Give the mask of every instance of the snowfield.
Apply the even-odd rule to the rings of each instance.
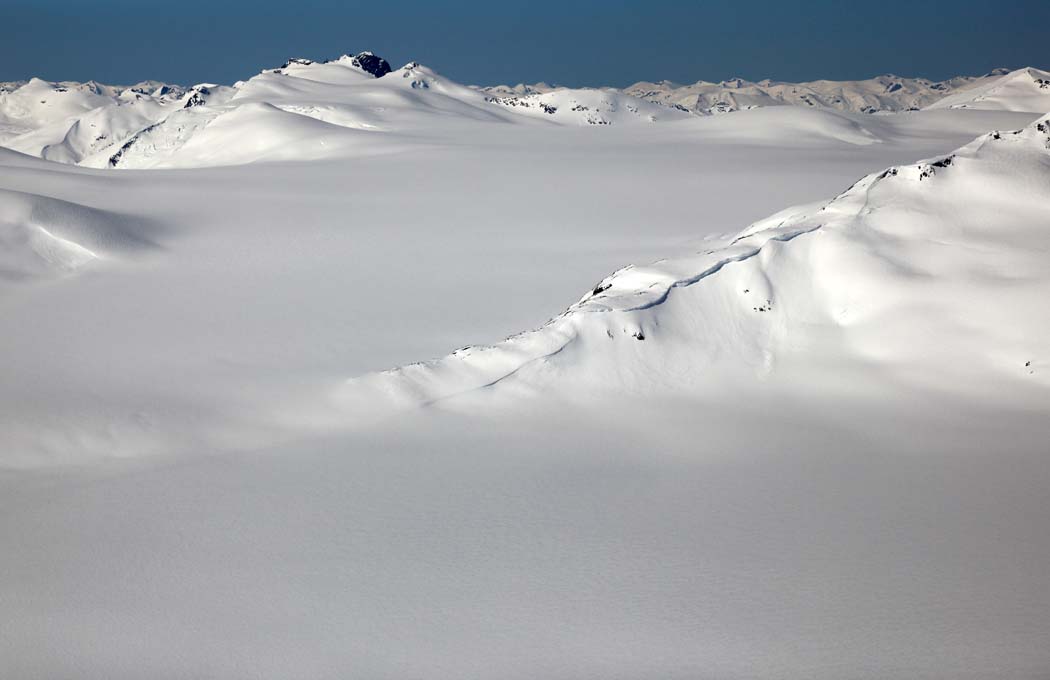
[[[469,88],[413,62],[397,70],[370,52],[322,63],[298,58],[233,85],[2,83],[0,91],[0,432],[0,676],[24,679],[182,677],[249,678],[1045,678],[1050,667],[1050,305],[1050,101],[1037,68],[936,83],[911,79],[802,84],[744,83],[618,90],[533,86]],[[726,90],[738,92],[724,115],[709,116]]]
[[[360,382],[372,383],[354,412],[377,403],[376,391],[400,401],[432,405],[471,391],[509,389],[534,393],[564,392],[563,383],[593,399],[610,390],[663,395],[706,390],[740,378],[841,383],[846,366],[861,373],[849,376],[848,390],[857,390],[866,378],[960,393],[976,387],[974,397],[989,398],[999,387],[998,403],[1039,404],[1050,387],[1050,357],[1045,355],[1050,313],[1041,300],[1050,286],[1045,259],[1050,242],[1050,115],[1019,131],[990,133],[946,156],[869,175],[827,203],[794,209],[757,222],[724,245],[646,266],[627,266],[601,281],[575,305],[541,329],[514,337],[494,347],[464,348],[441,361],[415,365]],[[717,376],[724,363],[732,375]]]

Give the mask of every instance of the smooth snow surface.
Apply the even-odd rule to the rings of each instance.
[[[1050,72],[1032,68],[1025,68],[1003,76],[1003,77],[945,98],[931,105],[930,108],[968,108],[992,110],[1031,111],[1043,112],[1050,109]]]
[[[606,90],[464,87],[415,63],[374,78],[357,55],[322,64],[296,59],[232,86],[4,84],[0,102],[9,148],[0,153],[0,676],[14,678],[496,678],[1045,679],[1050,668],[1050,339],[1050,114],[1027,111],[1031,87],[967,91],[984,105],[870,115],[826,106],[774,106],[709,117]],[[92,147],[91,121],[120,139]],[[26,86],[59,108],[31,109]]]

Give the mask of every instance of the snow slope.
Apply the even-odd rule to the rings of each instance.
[[[126,88],[87,84],[53,84],[36,79],[24,84],[12,83],[0,97],[0,142],[14,150],[52,160],[98,168],[147,168],[208,166],[280,160],[312,160],[328,156],[380,153],[379,145],[388,143],[390,152],[402,148],[403,135],[419,135],[451,118],[466,124],[475,121],[599,126],[683,121],[690,116],[783,105],[829,112],[861,113],[913,110],[929,105],[1039,112],[1048,107],[1035,89],[1046,74],[1034,69],[940,82],[884,76],[865,81],[798,83],[730,81],[679,86],[669,82],[637,84],[624,90],[555,88],[547,85],[479,88],[460,85],[415,62],[396,70],[370,51],[322,62],[296,58],[229,88],[205,83],[186,89],[149,82]],[[387,133],[389,137],[366,140],[337,128]],[[826,117],[834,128],[844,124],[833,117]],[[329,125],[316,125],[304,119],[314,119]],[[983,104],[964,103],[975,97]]]
[[[1050,72],[1032,68],[1024,68],[1010,73],[997,79],[949,96],[930,105],[931,109],[950,108],[966,108],[1037,112],[1041,112],[1050,109]]]
[[[295,58],[280,68],[266,70],[251,79],[220,90],[197,106],[180,110],[137,134],[115,153],[98,154],[83,163],[91,167],[140,168],[228,165],[268,160],[309,160],[326,156],[352,155],[367,147],[374,148],[376,141],[361,136],[360,131],[413,133],[432,125],[434,117],[462,120],[501,120],[500,114],[475,91],[452,82],[415,63],[377,77],[360,65],[361,54],[322,63]],[[398,140],[387,140],[395,150]]]
[[[602,280],[575,305],[543,327],[491,347],[468,347],[445,358],[352,381],[346,395],[358,412],[387,398],[399,404],[434,404],[468,392],[503,388],[531,393],[620,390],[662,393],[705,389],[722,372],[762,377],[776,370],[817,383],[834,383],[847,371],[867,380],[891,379],[956,392],[971,388],[984,397],[993,392],[1005,399],[1050,403],[1050,360],[1043,341],[1050,335],[1050,312],[1043,303],[1050,286],[1044,259],[1050,247],[1050,124],[1049,116],[1018,132],[990,133],[946,156],[869,175],[826,204],[789,210],[752,225],[725,246],[640,267],[629,266]]]
[[[148,231],[147,225],[134,223],[117,214],[92,209],[85,206],[38,195],[0,190],[0,243],[3,247],[0,257],[0,295],[9,282],[59,277],[72,274],[100,259],[119,260],[122,255],[131,255],[156,246],[142,234]]]
[[[87,84],[71,87],[34,78],[14,88],[0,93],[0,140],[5,142],[21,134],[45,125],[52,124],[89,111],[112,102],[112,98]]]
[[[255,447],[261,441],[299,436],[302,427],[345,420],[329,399],[333,387],[348,372],[361,374],[536,324],[561,306],[566,291],[585,287],[625,261],[644,261],[673,250],[683,243],[732,234],[741,225],[788,204],[812,201],[838,190],[849,177],[956,146],[982,129],[1011,127],[1031,118],[1023,113],[930,110],[904,117],[874,117],[776,106],[725,117],[689,117],[673,124],[610,126],[531,124],[520,114],[499,114],[495,118],[424,113],[432,124],[409,133],[375,133],[247,101],[182,141],[187,165],[211,162],[225,167],[114,173],[43,161],[8,151],[2,155],[1,188],[59,199],[132,222],[154,249],[99,249],[77,235],[69,240],[102,255],[60,287],[19,285],[17,295],[7,295],[6,323],[20,332],[3,335],[0,350],[9,356],[47,356],[47,371],[41,375],[33,361],[7,366],[5,382],[12,388],[0,394],[0,436],[11,442],[8,465],[33,466],[201,447]],[[33,270],[39,257],[29,249],[11,257]],[[225,105],[201,105],[178,111],[197,117]],[[276,162],[227,165],[250,157],[277,161],[291,156],[298,164]],[[110,355],[119,348],[121,370],[114,373]],[[499,115],[513,116],[527,124],[508,126]],[[420,121],[405,103],[404,121]],[[105,397],[82,400],[84,390]]]
[[[175,152],[154,154],[144,162],[121,157],[114,167],[183,167],[244,163],[265,160],[302,160],[355,153],[359,149],[385,143],[396,149],[402,135],[417,135],[448,119],[460,123],[476,121],[523,123],[531,118],[561,124],[604,124],[684,118],[685,114],[617,93],[593,90],[563,91],[520,97],[495,97],[458,84],[415,62],[377,77],[355,64],[358,57],[346,56],[324,63],[293,59],[279,69],[268,70],[234,87],[235,93],[221,105],[204,107],[197,115],[210,117],[191,129],[192,143],[177,144]],[[369,138],[354,131],[387,133],[388,139]],[[159,135],[158,128],[148,134]]]
[[[1041,679],[1049,666],[1047,393],[1045,343],[1047,149],[1033,114],[947,108],[881,116],[784,106],[645,124],[561,124],[492,104],[416,67],[370,79],[357,71],[350,65],[291,63],[209,101],[175,111],[124,151],[134,163],[184,165],[180,169],[97,170],[0,149],[0,232],[6,240],[0,299],[0,669],[16,678],[516,678]],[[587,295],[545,327],[488,349],[473,347],[420,366],[406,362],[541,324],[576,290]],[[83,263],[44,238],[38,228],[92,253]]]
[[[0,92],[0,144],[14,150],[65,163],[77,163],[87,156],[118,143],[182,105],[186,93],[183,88],[150,81],[128,87],[110,86],[94,83],[52,83],[34,78],[28,82]]]

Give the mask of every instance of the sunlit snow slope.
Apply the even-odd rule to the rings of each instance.
[[[379,394],[401,404],[434,404],[470,391],[504,389],[540,394],[553,390],[589,396],[611,389],[645,393],[700,392],[725,389],[727,376],[763,380],[775,373],[779,381],[834,384],[854,390],[866,382],[896,382],[956,392],[996,393],[1012,400],[1050,400],[1050,359],[1045,342],[1050,333],[1050,277],[1044,257],[1050,248],[1050,115],[1019,131],[990,133],[946,156],[869,175],[827,203],[791,209],[750,226],[725,247],[640,266],[628,266],[603,280],[577,303],[542,328],[489,347],[468,347],[447,357],[352,381],[343,395],[359,410],[377,404]]]
[[[14,150],[54,161],[98,168],[202,167],[268,161],[302,161],[390,152],[403,149],[405,140],[436,126],[483,121],[581,126],[636,125],[681,121],[694,116],[782,105],[826,112],[868,113],[918,110],[922,108],[968,108],[1039,112],[1049,109],[1050,74],[1031,68],[1010,72],[999,70],[978,78],[961,77],[939,82],[888,75],[864,81],[816,81],[808,83],[729,81],[678,86],[672,83],[639,83],[624,90],[552,87],[547,85],[476,88],[461,85],[414,61],[397,70],[369,51],[321,62],[297,58],[229,87],[206,83],[187,88],[147,82],[126,88],[93,83],[50,83],[37,79],[0,86],[0,144]],[[370,137],[359,132],[387,133]]]
[[[1032,68],[1023,68],[1005,75],[1003,77],[944,98],[930,105],[930,109],[949,108],[964,108],[994,110],[1025,111],[1041,112],[1050,109],[1050,72]]]

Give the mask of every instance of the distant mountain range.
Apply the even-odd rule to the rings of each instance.
[[[796,83],[776,81],[767,79],[756,82],[735,78],[716,83],[704,81],[683,85],[668,81],[636,83],[621,90],[602,88],[606,91],[618,91],[652,102],[674,107],[700,115],[710,115],[769,106],[790,105],[862,113],[881,113],[924,109],[949,98],[960,107],[967,107],[968,97],[1000,84],[1007,80],[1030,81],[1037,87],[1048,78],[1047,72],[1029,68],[1015,71],[996,69],[982,76],[961,76],[942,81],[933,81],[921,78],[906,78],[888,74],[865,80],[849,81],[822,80]],[[486,92],[503,97],[526,97],[566,89],[540,82],[532,85],[520,84],[513,86],[502,85],[482,88]],[[1046,107],[1038,106],[1032,111],[1041,111]]]
[[[885,113],[932,108],[970,108],[1041,112],[1050,111],[1050,73],[1031,68],[1008,71],[1000,69],[979,77],[959,77],[940,82],[887,75],[860,81],[752,82],[737,78],[717,83],[638,83],[627,88],[564,88],[544,84],[485,87],[461,85],[413,61],[397,70],[371,51],[320,62],[298,57],[231,86],[206,83],[188,87],[149,80],[129,86],[40,80],[0,83],[0,146],[48,160],[101,168],[179,167],[321,157],[345,147],[368,148],[379,140],[373,132],[405,133],[431,126],[435,118],[530,124],[597,125],[647,124],[770,106],[791,106],[854,113]]]

